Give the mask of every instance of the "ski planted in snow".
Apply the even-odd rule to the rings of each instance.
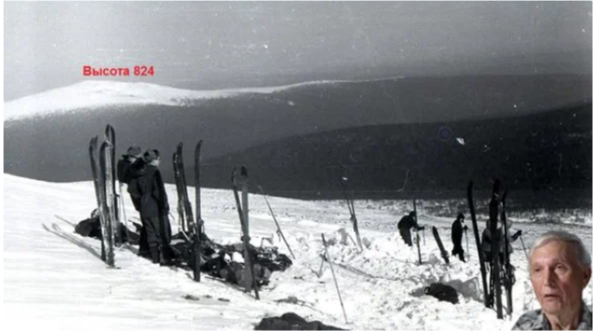
[[[250,292],[252,286],[255,291],[256,299],[259,299],[259,295],[258,288],[256,284],[250,251],[250,240],[248,220],[244,219],[248,216],[248,173],[245,167],[241,166],[241,178],[237,184],[236,172],[236,168],[233,169],[231,176],[231,181],[237,209],[241,223],[243,247],[244,251],[244,255],[245,269],[244,273],[245,281],[245,292]],[[241,203],[238,192],[238,183],[240,183],[242,189],[244,206]]]
[[[415,238],[417,249],[418,254],[419,264],[422,264],[421,254],[420,245],[420,241],[419,232],[418,228],[415,228]],[[413,206],[415,214],[415,221],[418,226],[418,217],[416,204],[416,200],[417,199],[413,198]]]
[[[112,213],[113,203],[113,197],[110,196],[111,192],[110,167],[110,151],[108,142],[104,142],[100,147],[99,158],[100,162],[99,171],[100,198],[101,202],[100,213],[102,229],[102,235],[106,250],[106,257],[105,262],[110,267],[115,267],[114,250],[113,217]]]
[[[200,194],[201,186],[200,163],[201,162],[200,157],[202,142],[202,140],[199,140],[195,148],[195,188],[196,224],[196,228],[194,248],[194,256],[195,260],[194,267],[194,280],[198,282],[200,281],[201,252],[202,248],[201,241],[202,236],[204,232],[204,223],[202,219],[201,212],[201,198]]]
[[[295,259],[296,259],[284,235],[278,222],[270,204],[268,200],[262,187],[258,186],[259,189],[264,198],[267,205],[274,221],[276,225],[277,229],[276,233],[281,237],[290,253],[294,260]]]
[[[98,214],[100,218],[100,222],[102,230],[102,235],[104,235],[104,228],[106,224],[106,218],[104,215],[101,192],[100,178],[98,174],[100,169],[99,162],[97,158],[98,154],[98,137],[96,136],[91,138],[89,146],[89,152],[91,168],[92,175],[96,198]],[[101,247],[101,260],[106,262],[106,246],[102,238]]]
[[[118,195],[116,191],[116,160],[115,156],[116,146],[116,141],[115,130],[109,123],[106,127],[104,135],[105,139],[111,146],[110,151],[109,169],[112,176],[111,185],[111,193],[114,194],[113,199],[114,216],[115,220],[113,222],[113,230],[115,233],[115,245],[119,246],[123,244],[122,239],[121,231],[118,227],[118,222],[120,221],[119,204]]]
[[[504,262],[503,266],[504,274],[504,283],[506,298],[507,307],[507,311],[508,315],[511,315],[513,311],[512,289],[514,282],[514,274],[511,267],[510,262],[510,253],[509,251],[511,248],[509,230],[506,217],[506,198],[508,191],[506,190],[502,196],[501,201],[502,202],[501,219],[503,225],[504,241]]]
[[[175,152],[172,159],[173,163],[173,168],[176,188],[177,194],[177,206],[178,220],[179,232],[180,230],[184,231],[184,225],[185,219],[184,214],[184,210],[182,190],[180,172],[178,162],[177,152]]]
[[[473,198],[473,183],[472,181],[468,183],[467,191],[467,195],[468,203],[470,210],[471,218],[475,239],[476,244],[478,252],[478,256],[480,265],[480,271],[482,276],[483,294],[485,306],[489,308],[490,307],[488,290],[487,281],[487,274],[485,264],[484,255],[482,250],[481,241],[479,230],[476,218],[474,203]]]
[[[363,248],[361,239],[358,227],[358,222],[356,216],[354,205],[354,201],[350,196],[343,182],[343,181],[347,181],[347,178],[343,177],[342,177],[340,182],[342,187],[342,189],[349,211],[350,215],[350,219],[353,225],[353,227],[359,248],[362,253],[363,249]]]
[[[449,258],[448,254],[443,245],[443,243],[441,239],[435,226],[432,227],[432,232],[440,250],[442,258],[443,258],[447,265],[448,263],[449,265]]]
[[[499,237],[498,226],[499,200],[499,190],[500,182],[497,178],[493,184],[491,200],[489,206],[489,213],[491,237],[491,253],[492,257],[491,266],[491,278],[490,285],[492,293],[494,293],[496,310],[498,319],[503,319],[500,277],[501,265],[499,255],[499,249],[502,242]]]
[[[195,228],[193,220],[194,219],[191,206],[188,195],[184,164],[183,157],[183,144],[184,143],[180,142],[177,147],[176,154],[177,160],[176,160],[179,178],[180,178],[180,194],[182,197],[182,202],[184,213],[185,221],[184,219],[183,230],[188,236]]]

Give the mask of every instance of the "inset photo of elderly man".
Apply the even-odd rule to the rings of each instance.
[[[591,255],[581,240],[573,234],[563,231],[553,231],[541,235],[535,242],[531,250],[529,260],[529,273],[536,299],[541,305],[540,309],[528,312],[521,316],[514,326],[512,330],[592,330],[592,311],[585,303],[582,298],[583,291],[589,282],[592,274],[591,263]]]

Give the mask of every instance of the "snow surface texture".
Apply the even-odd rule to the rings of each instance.
[[[116,252],[117,269],[108,269],[99,258],[101,250],[99,241],[74,234],[74,224],[88,216],[95,202],[92,182],[51,183],[27,179],[4,174],[4,326],[26,332],[30,328],[49,330],[208,330],[250,330],[264,317],[294,312],[309,320],[317,320],[339,327],[360,330],[508,330],[522,313],[538,307],[529,281],[525,256],[518,241],[511,261],[516,268],[517,283],[514,288],[514,314],[512,319],[496,320],[495,311],[483,307],[478,263],[472,232],[468,235],[472,261],[462,264],[452,256],[450,267],[444,264],[429,229],[436,225],[447,250],[451,250],[449,229],[452,219],[427,215],[424,208],[435,203],[419,201],[420,222],[428,227],[421,251],[424,264],[418,265],[416,249],[404,245],[395,229],[398,219],[410,210],[410,202],[370,202],[356,201],[355,206],[365,249],[361,254],[357,251],[347,209],[342,201],[306,201],[277,198],[269,199],[297,260],[286,272],[274,272],[269,286],[262,288],[260,301],[236,288],[203,276],[201,283],[193,282],[191,272],[158,266],[136,256],[133,251],[123,248]],[[204,189],[202,195],[206,233],[218,243],[240,242],[240,226],[231,191]],[[284,253],[288,254],[283,243],[275,234],[275,226],[262,196],[250,194],[249,198],[251,242],[258,246],[267,237]],[[325,234],[349,322],[345,324],[329,266],[326,262],[321,278],[315,274],[320,269],[322,248],[321,233]],[[436,281],[458,289],[460,302],[457,306],[422,294],[424,287]],[[547,229],[539,225],[527,226],[517,223],[514,229],[523,228],[526,247],[530,246],[535,237]],[[582,238],[587,245],[592,245],[592,225],[562,225]],[[127,217],[138,217],[129,198],[125,196]],[[592,280],[585,292],[585,301],[592,306]],[[172,204],[175,198],[175,186],[168,184],[167,189]],[[296,304],[284,303],[281,299],[296,300]],[[194,191],[189,189],[192,204]],[[173,231],[179,229],[173,221]]]
[[[72,112],[78,109],[92,110],[95,108],[108,106],[137,105],[191,106],[206,100],[227,98],[244,94],[267,94],[308,85],[327,85],[345,82],[361,82],[336,80],[324,81],[313,81],[283,86],[212,90],[205,91],[180,89],[161,85],[138,82],[134,83],[126,82],[88,80],[73,85],[55,89],[4,103],[4,121],[25,119],[31,117],[44,117],[55,113]],[[294,105],[294,101],[288,101],[288,105]]]

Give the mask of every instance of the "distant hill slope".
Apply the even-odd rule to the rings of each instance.
[[[340,176],[347,176],[350,188],[358,197],[383,198],[418,196],[422,197],[465,196],[465,188],[469,180],[474,180],[479,190],[489,191],[493,176],[502,179],[517,196],[533,194],[529,200],[543,200],[569,202],[575,198],[590,202],[592,173],[592,104],[521,117],[506,117],[498,119],[419,124],[367,126],[287,138],[208,161],[205,170],[208,186],[227,187],[226,177],[232,165],[247,165],[252,179],[261,184],[271,193],[281,196],[312,198],[340,197]]]
[[[424,78],[399,78],[363,81],[321,81],[278,87],[216,91],[190,91],[140,83],[87,82],[5,103],[4,144],[4,172],[26,177],[50,181],[77,181],[90,179],[87,145],[92,136],[102,134],[106,124],[113,124],[117,134],[117,154],[123,153],[128,146],[136,144],[144,148],[158,148],[164,156],[162,166],[166,180],[172,182],[171,156],[178,142],[184,142],[186,160],[190,163],[194,145],[200,139],[204,140],[204,161],[293,136],[306,136],[334,130],[393,124],[414,124],[399,128],[401,133],[419,134],[429,126],[429,136],[437,137],[437,122],[454,122],[474,119],[493,124],[492,118],[537,113],[592,99],[591,76],[554,75],[550,76],[496,76]],[[228,175],[206,173],[206,183],[228,187]],[[311,190],[318,184],[307,180],[294,186],[275,186],[293,191],[303,189],[306,181]],[[399,137],[400,144],[410,148],[407,137]],[[546,125],[537,123],[535,130],[542,130]],[[508,135],[519,136],[517,130],[511,130]],[[380,147],[378,155],[389,153]],[[379,180],[370,185],[376,191]],[[383,136],[394,136],[394,129]],[[422,136],[410,140],[418,143]],[[297,155],[312,154],[296,151]]]

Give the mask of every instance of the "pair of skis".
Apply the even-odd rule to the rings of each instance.
[[[510,316],[513,310],[512,297],[513,275],[509,255],[510,244],[509,233],[506,218],[505,208],[507,191],[501,196],[501,215],[500,210],[499,188],[500,184],[499,180],[495,180],[493,185],[492,194],[492,198],[490,202],[490,221],[491,243],[491,272],[489,288],[487,282],[487,273],[485,264],[486,260],[482,250],[480,234],[476,218],[472,191],[473,183],[470,182],[467,189],[467,195],[479,258],[484,295],[485,306],[489,308],[493,306],[492,297],[495,296],[496,311],[498,319],[503,319],[501,281],[501,277],[503,277],[507,302],[507,311]],[[499,213],[503,226],[503,239],[499,240],[497,225],[498,215]],[[500,244],[502,242],[504,258],[504,264],[500,263],[499,252]]]
[[[102,232],[102,244],[101,259],[111,268],[115,268],[115,233],[119,232],[117,216],[117,202],[115,182],[115,133],[113,128],[109,125],[107,125],[103,142],[100,147],[98,153],[98,136],[91,138],[89,145],[89,152],[91,169]]]
[[[259,299],[259,291],[255,280],[254,269],[252,262],[252,256],[250,246],[250,241],[248,213],[248,171],[243,165],[240,170],[240,178],[237,178],[237,170],[235,167],[231,174],[231,180],[235,201],[241,224],[243,246],[245,267],[244,268],[244,274],[245,292],[250,292],[252,288],[254,288],[256,299]],[[238,193],[239,184],[242,191],[242,204]]]
[[[201,236],[204,232],[204,224],[201,214],[201,198],[200,194],[201,184],[200,163],[201,161],[200,156],[202,144],[202,140],[199,140],[195,147],[194,163],[195,177],[195,194],[196,216],[193,217],[192,207],[190,203],[188,195],[183,156],[183,142],[179,143],[173,156],[173,163],[176,187],[177,191],[178,203],[177,211],[179,216],[179,225],[183,234],[189,238],[194,238],[194,270],[193,272],[194,280],[200,282],[201,251],[202,247],[201,242]]]
[[[359,248],[362,253],[363,249],[363,248],[361,239],[358,227],[358,222],[356,216],[353,199],[350,196],[343,182],[348,180],[344,177],[342,177],[340,182],[345,199],[347,203],[348,209],[349,209],[350,219],[353,225],[353,227]]]

